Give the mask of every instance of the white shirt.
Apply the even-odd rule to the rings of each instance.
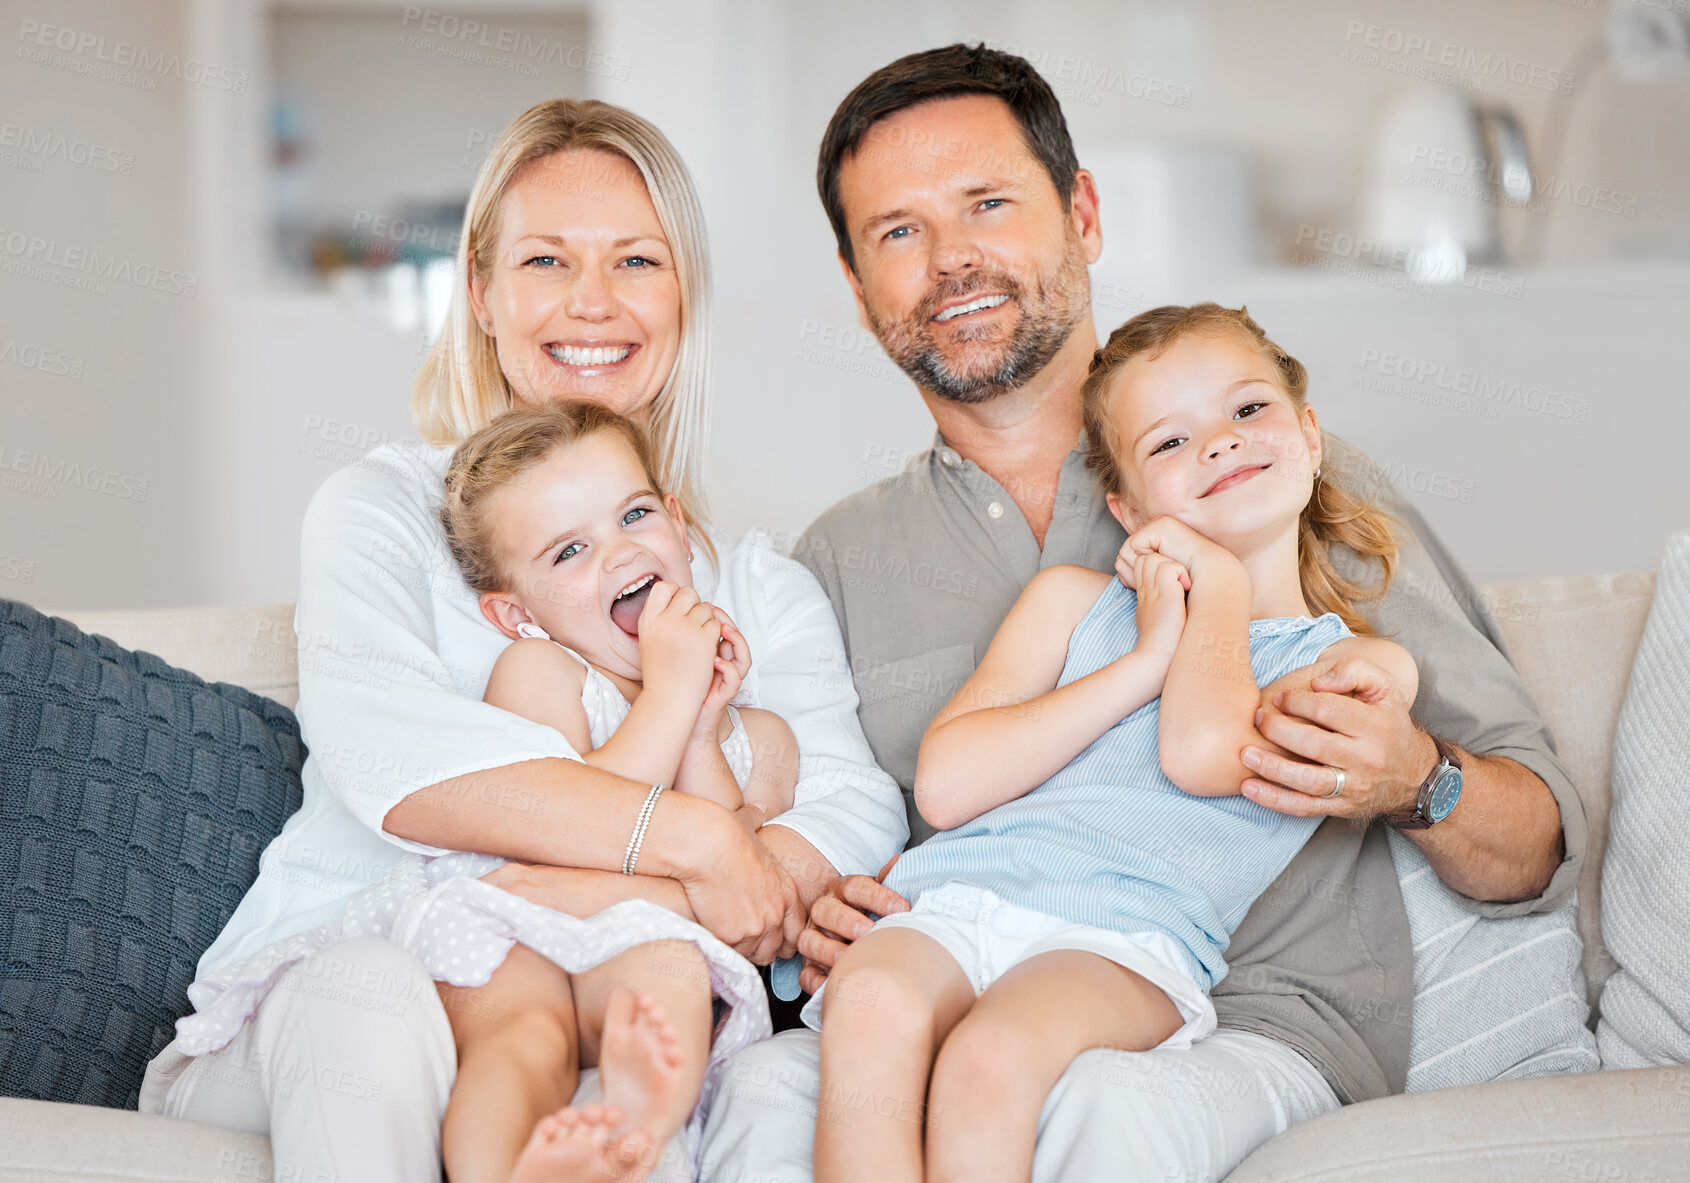
[[[403,852],[447,853],[383,831],[385,814],[411,792],[466,774],[540,758],[580,759],[562,733],[480,701],[493,664],[509,641],[486,621],[450,555],[437,515],[451,448],[386,444],[324,482],[305,513],[301,544],[301,582],[296,611],[300,697],[297,712],[309,754],[303,769],[303,804],[263,854],[257,879],[199,965],[200,974],[306,928],[339,919],[346,897],[381,878]],[[747,640],[754,660],[744,687],[752,701],[784,717],[797,739],[801,760],[794,808],[771,823],[790,827],[810,842],[842,874],[873,874],[908,840],[907,822],[899,786],[878,768],[862,732],[850,667],[830,603],[811,573],[775,550],[764,532],[755,529],[737,544],[712,533],[721,560],[718,573],[700,547],[692,569],[696,590],[731,616]],[[465,810],[504,806],[538,811],[546,804],[514,790],[464,802]]]

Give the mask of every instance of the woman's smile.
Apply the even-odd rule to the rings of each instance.
[[[637,342],[619,342],[549,343],[544,346],[544,350],[556,365],[584,377],[597,375],[627,363],[641,347]]]

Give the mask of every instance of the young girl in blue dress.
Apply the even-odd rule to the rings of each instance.
[[[1094,1046],[1136,1051],[1189,1045],[1216,1025],[1208,989],[1223,976],[1229,935],[1312,833],[1319,819],[1281,815],[1240,795],[1245,745],[1280,751],[1256,730],[1261,687],[1316,660],[1359,655],[1384,671],[1390,690],[1413,700],[1418,674],[1406,650],[1371,633],[1353,602],[1384,592],[1396,559],[1389,519],[1320,479],[1321,436],[1303,370],[1243,311],[1208,305],[1152,309],[1117,329],[1094,358],[1082,395],[1090,464],[1128,536],[1111,575],[1065,564],[1045,570],[1024,589],[977,669],[925,732],[915,780],[915,804],[940,833],[902,857],[885,881],[913,907],[882,919],[847,951],[804,1014],[823,1034],[816,1146],[816,1179],[1028,1179],[1044,1098],[1075,1055]],[[1346,581],[1326,558],[1332,541],[1379,562],[1383,578],[1372,588]]]

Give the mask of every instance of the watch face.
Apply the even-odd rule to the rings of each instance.
[[[1443,820],[1453,809],[1460,795],[1462,786],[1462,772],[1458,769],[1452,767],[1444,770],[1432,787],[1427,804],[1426,813],[1430,821],[1435,823]]]

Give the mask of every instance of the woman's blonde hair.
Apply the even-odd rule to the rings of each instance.
[[[622,108],[595,100],[551,100],[526,110],[505,129],[484,161],[468,202],[457,252],[458,276],[443,331],[426,358],[413,388],[412,417],[421,437],[436,445],[457,445],[514,405],[512,391],[499,364],[493,338],[481,330],[469,298],[470,268],[483,286],[491,276],[492,254],[499,237],[503,197],[513,178],[526,164],[568,150],[597,150],[623,157],[639,171],[674,255],[681,296],[681,341],[673,368],[651,405],[647,422],[665,481],[697,515],[707,512],[700,478],[711,414],[710,353],[710,268],[704,218],[690,176],[678,153],[655,125]],[[697,538],[714,554],[700,528]]]
[[[1111,333],[1106,344],[1095,352],[1081,393],[1088,446],[1086,462],[1106,491],[1125,494],[1125,470],[1118,452],[1119,441],[1108,411],[1110,381],[1130,360],[1141,355],[1154,359],[1180,338],[1193,333],[1234,336],[1272,363],[1292,404],[1300,412],[1306,402],[1308,375],[1303,365],[1270,340],[1244,307],[1234,311],[1211,302],[1188,306],[1162,306],[1137,315]],[[1334,611],[1356,635],[1369,635],[1377,632],[1355,607],[1356,601],[1383,596],[1393,577],[1398,552],[1390,516],[1371,501],[1363,501],[1316,473],[1310,498],[1299,519],[1298,564],[1302,593],[1315,616]],[[1365,586],[1341,576],[1327,551],[1332,543],[1342,543],[1361,557],[1378,559],[1382,576],[1375,586]]]
[[[661,497],[666,492],[656,452],[648,433],[632,420],[596,403],[567,399],[538,407],[513,409],[475,432],[456,449],[447,470],[440,519],[452,554],[471,589],[478,593],[511,591],[511,573],[498,553],[488,504],[499,489],[518,482],[562,446],[577,443],[603,431],[620,437],[634,454],[653,492]],[[677,495],[686,518],[685,500]]]

